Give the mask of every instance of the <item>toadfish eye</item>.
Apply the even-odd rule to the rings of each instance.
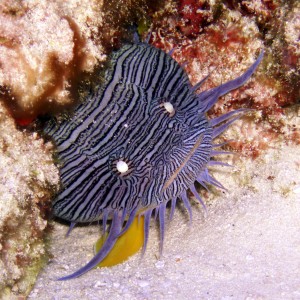
[[[121,173],[123,173],[127,172],[129,168],[127,163],[124,161],[121,160],[117,162],[116,166],[117,170]]]
[[[168,102],[165,102],[162,104],[166,111],[172,116],[173,116],[175,112],[174,105],[173,107],[172,103]]]

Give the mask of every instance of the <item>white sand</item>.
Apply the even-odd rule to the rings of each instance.
[[[148,247],[145,257],[141,260],[137,254],[128,261],[115,267],[93,270],[79,278],[64,282],[55,281],[54,278],[69,274],[85,264],[92,256],[92,247],[98,236],[98,227],[75,228],[69,239],[64,237],[68,227],[56,223],[51,248],[54,257],[49,263],[35,285],[29,299],[300,299],[300,147],[285,147],[278,150],[271,150],[254,162],[250,160],[238,163],[241,169],[222,170],[214,175],[229,189],[228,193],[211,196],[207,217],[203,217],[203,212],[197,204],[193,205],[193,225],[188,227],[187,214],[177,210],[174,220],[169,224],[165,240],[163,257],[157,261],[158,247],[157,232],[153,223]]]

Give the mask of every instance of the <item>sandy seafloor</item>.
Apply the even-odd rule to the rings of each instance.
[[[142,260],[137,254],[123,264],[110,268],[93,270],[79,278],[64,282],[55,281],[55,278],[69,274],[85,264],[93,255],[92,248],[99,235],[98,226],[81,227],[75,228],[70,237],[65,239],[66,226],[55,223],[50,252],[54,256],[40,275],[28,299],[246,299],[300,299],[300,146],[278,146],[278,149],[269,150],[254,161],[245,159],[235,162],[235,167],[230,169],[220,168],[218,172],[213,173],[229,190],[225,193],[220,192],[205,198],[208,210],[206,217],[198,204],[193,204],[193,224],[189,227],[186,211],[177,210],[173,221],[168,224],[165,240],[163,257],[158,260],[158,234],[155,224],[152,223],[150,238],[146,254]]]

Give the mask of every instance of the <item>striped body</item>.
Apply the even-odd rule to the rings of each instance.
[[[53,138],[57,148],[57,157],[60,164],[61,190],[53,205],[54,214],[59,217],[71,221],[71,227],[78,222],[88,222],[101,219],[105,230],[108,218],[112,220],[107,239],[101,249],[90,262],[76,272],[59,280],[65,280],[77,277],[92,269],[106,257],[117,241],[119,236],[126,232],[137,215],[144,215],[144,252],[148,240],[150,221],[153,210],[159,218],[160,230],[160,251],[161,253],[164,236],[166,203],[171,202],[171,218],[178,199],[182,200],[191,218],[192,212],[187,193],[188,188],[200,203],[204,204],[194,185],[196,181],[206,188],[208,183],[223,188],[221,184],[208,173],[208,165],[227,165],[211,158],[224,152],[214,150],[221,145],[213,145],[213,139],[220,135],[232,123],[248,110],[243,109],[232,111],[213,120],[207,120],[206,113],[217,101],[219,97],[244,84],[252,74],[262,58],[262,54],[246,72],[237,78],[199,94],[195,93],[203,81],[192,87],[185,72],[170,55],[145,43],[138,43],[133,45],[126,45],[112,56],[112,66],[106,73],[104,85],[93,92],[85,102],[78,106],[70,120],[66,120],[58,125],[50,122],[44,131]]]
[[[203,113],[198,112],[199,106],[195,94],[191,92],[188,78],[182,69],[171,57],[160,50],[145,44],[124,47],[114,56],[112,69],[107,75],[107,81],[104,87],[89,98],[87,102],[78,107],[72,120],[61,124],[58,131],[54,127],[48,131],[56,143],[58,157],[61,163],[60,172],[62,190],[54,204],[54,214],[69,221],[84,222],[100,219],[104,210],[111,211],[117,208],[129,214],[134,209],[143,210],[160,204],[178,196],[192,184],[209,159],[211,148],[211,137],[212,129]],[[130,166],[127,174],[120,174],[116,169],[116,164],[121,158]],[[171,102],[176,110],[172,117],[161,105],[166,102]],[[164,185],[180,167],[181,169],[174,180],[163,190]],[[200,137],[202,142],[192,151]],[[191,151],[190,159],[185,161]]]

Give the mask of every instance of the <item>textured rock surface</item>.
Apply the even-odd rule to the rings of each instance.
[[[58,173],[56,168],[53,164],[50,152],[47,146],[34,134],[20,131],[16,129],[13,119],[8,114],[0,102],[0,298],[14,299],[14,295],[27,295],[35,281],[38,272],[46,261],[45,250],[45,231],[48,224],[45,215],[49,210],[51,193],[55,192],[58,182]]]
[[[105,60],[107,49],[115,45],[126,25],[143,18],[148,9],[147,0],[115,0],[111,1],[91,0],[78,1],[74,0],[63,1],[59,0],[51,1],[42,0],[22,1],[5,0],[0,2],[0,90],[15,117],[19,119],[34,119],[37,115],[74,102],[78,96],[78,84],[84,73],[90,72],[101,62]]]

